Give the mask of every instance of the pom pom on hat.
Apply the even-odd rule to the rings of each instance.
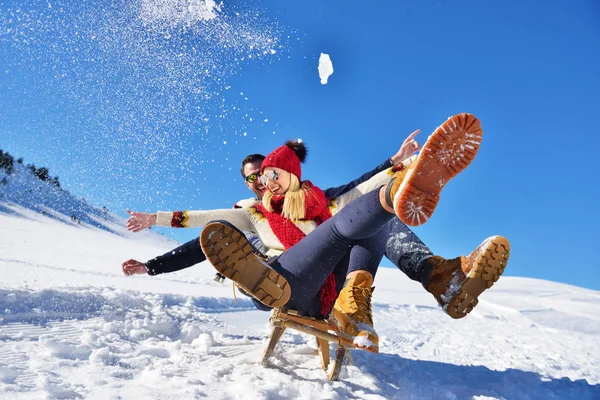
[[[268,167],[274,167],[282,169],[296,175],[301,182],[301,163],[305,160],[307,153],[307,149],[303,142],[299,139],[296,141],[287,141],[284,145],[279,147],[267,155],[265,159],[263,160],[261,168],[261,173]]]

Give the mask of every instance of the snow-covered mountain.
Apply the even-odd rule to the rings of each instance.
[[[206,263],[175,273],[153,277],[148,276],[124,277],[119,265],[128,258],[144,260],[173,248],[177,244],[151,231],[131,235],[123,228],[124,220],[101,208],[91,206],[49,183],[37,181],[24,167],[8,176],[8,184],[0,185],[0,399],[40,398],[141,399],[177,398],[310,399],[600,399],[600,292],[548,281],[503,276],[496,286],[481,297],[479,306],[467,318],[455,321],[446,316],[427,292],[394,269],[381,268],[375,282],[374,319],[381,341],[381,354],[352,351],[352,363],[344,368],[339,382],[329,382],[320,367],[313,337],[291,331],[283,337],[268,368],[256,364],[269,334],[268,313],[255,310],[248,299],[240,295],[234,300],[231,286],[213,281],[214,269]]]
[[[57,178],[50,178],[46,168],[37,168],[31,165],[27,166],[21,162],[11,161],[9,167],[2,168],[0,163],[0,212],[12,215],[20,215],[18,206],[70,224],[82,224],[91,226],[121,235],[125,233],[122,227],[122,219],[116,216],[105,207],[92,206],[83,199],[73,195],[67,190],[61,188]],[[46,176],[41,180],[39,176]],[[34,170],[38,173],[37,177]]]

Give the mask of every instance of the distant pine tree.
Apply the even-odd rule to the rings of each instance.
[[[61,188],[58,175],[52,178],[51,179],[48,168],[42,167],[38,168],[33,164],[29,164],[26,166],[39,180],[46,181],[60,188]],[[9,175],[13,172],[14,168],[14,157],[7,152],[0,150],[0,170],[4,169]],[[22,157],[16,160],[18,164],[23,165],[23,159]]]
[[[45,181],[49,181],[49,171],[47,168],[43,167],[41,167],[34,172],[35,174],[40,180]]]
[[[61,187],[59,182],[59,178],[60,177],[56,176],[50,180],[50,184],[51,183],[58,187],[59,188]]]
[[[4,169],[9,175],[11,174],[14,168],[14,158],[7,152],[0,150],[0,169]]]

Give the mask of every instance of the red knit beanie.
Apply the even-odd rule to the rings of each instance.
[[[296,175],[299,181],[301,181],[301,160],[294,149],[289,146],[290,141],[284,145],[279,147],[266,156],[261,165],[261,173],[268,167],[274,167],[282,169]],[[296,142],[299,144],[302,142]]]

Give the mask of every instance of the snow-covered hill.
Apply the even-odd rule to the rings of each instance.
[[[70,197],[59,204],[55,201],[67,192],[42,195],[47,201],[37,203],[8,190],[7,184],[0,200],[0,398],[180,399],[207,398],[280,399],[296,398],[333,399],[600,399],[600,292],[541,280],[506,277],[480,299],[480,304],[468,318],[456,321],[446,316],[430,295],[395,269],[381,268],[375,281],[374,308],[375,326],[381,338],[381,355],[352,351],[352,364],[346,367],[338,382],[328,382],[320,366],[312,336],[291,332],[284,335],[268,368],[256,364],[269,332],[268,313],[257,311],[243,295],[234,300],[231,286],[213,281],[214,269],[206,263],[171,275],[124,277],[119,264],[130,257],[144,260],[173,248],[176,244],[150,231],[135,235],[125,232],[123,220]],[[75,204],[83,211],[79,222],[69,218]],[[25,177],[21,186],[30,190]]]
[[[62,189],[56,184],[52,183],[52,179],[44,180],[37,178],[29,167],[19,162],[13,162],[12,169],[0,168],[0,212],[13,215],[21,215],[18,206],[67,223],[88,225],[114,233],[123,234],[122,219],[118,218],[105,207],[92,206],[83,199],[73,195],[67,190]]]

